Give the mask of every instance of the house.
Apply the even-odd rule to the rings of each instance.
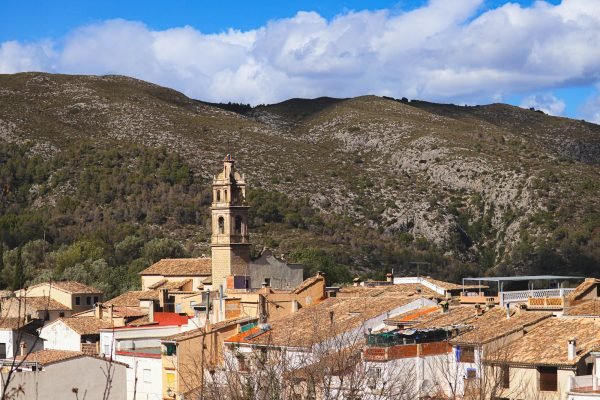
[[[164,398],[176,396],[193,397],[199,396],[203,381],[202,370],[206,375],[223,366],[223,343],[225,339],[250,328],[256,326],[257,317],[241,317],[217,323],[169,336],[162,339],[162,360],[163,372],[162,377]]]
[[[366,333],[384,326],[384,320],[399,314],[426,306],[432,306],[436,303],[430,299],[386,296],[363,298],[359,297],[343,298],[330,298],[310,307],[301,309],[294,313],[274,319],[268,324],[262,324],[233,336],[225,340],[225,364],[236,372],[214,377],[214,385],[242,386],[256,385],[255,390],[269,390],[261,387],[260,382],[288,377],[280,383],[289,398],[308,395],[326,390],[332,395],[348,396],[354,388],[347,389],[344,385],[332,386],[332,381],[324,382],[328,377],[320,377],[321,381],[316,382],[317,377],[313,376],[302,384],[298,384],[304,374],[325,358],[344,355],[356,360],[356,351],[349,350],[364,344]]]
[[[203,280],[211,276],[211,258],[185,258],[183,259],[163,259],[140,272],[142,283],[142,288],[144,291],[165,288],[172,289],[176,288],[185,291],[198,291],[204,288]]]
[[[100,329],[100,352],[102,356],[128,365],[126,373],[127,399],[132,400],[135,394],[135,399],[161,399],[163,391],[162,380],[161,339],[165,337],[196,328],[198,322],[186,316],[167,312],[150,312],[147,317],[137,320],[131,324],[120,327]]]
[[[27,351],[37,351],[43,349],[43,341],[37,336],[37,330],[41,325],[39,320],[20,318],[5,317],[0,319],[0,359],[12,358],[16,356],[19,348],[29,349]]]
[[[27,354],[2,362],[2,379],[0,385],[7,385],[7,394],[14,390],[14,400],[48,400],[82,398],[89,400],[103,400],[107,398],[114,400],[126,400],[125,383],[126,365],[122,363],[91,356],[79,352],[59,350],[42,350],[37,352]],[[12,369],[11,377],[7,384],[8,375]]]
[[[48,296],[39,296],[35,297],[11,297],[0,301],[0,314],[4,317],[37,319],[43,321],[52,321],[56,319],[72,315],[72,310],[68,306],[63,304]]]
[[[113,325],[110,321],[99,319],[94,316],[82,317],[60,318],[46,325],[41,329],[40,336],[44,341],[44,348],[48,349],[78,351],[92,355],[99,355],[99,345],[100,329],[110,329]]]
[[[300,285],[303,281],[303,265],[299,264],[288,263],[285,259],[277,258],[274,254],[272,250],[267,249],[263,249],[258,258],[251,261],[249,265],[248,273],[249,279],[248,286],[252,289],[258,289],[262,287],[263,283],[267,286],[273,289],[292,289]]]
[[[545,320],[524,336],[511,344],[505,352],[502,360],[489,360],[485,361],[504,369],[505,376],[503,397],[511,399],[524,398],[540,398],[549,399],[582,398],[589,399],[593,393],[594,381],[596,381],[596,398],[599,398],[597,384],[595,361],[591,355],[597,348],[599,341],[598,335],[600,324],[596,318],[552,318]]]

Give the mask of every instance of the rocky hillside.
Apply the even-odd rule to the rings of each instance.
[[[255,243],[279,248],[306,262],[329,263],[360,273],[409,270],[409,261],[424,260],[432,262],[431,272],[455,278],[466,273],[563,272],[597,274],[600,263],[600,126],[502,104],[468,107],[367,96],[349,99],[292,99],[282,103],[255,107],[227,104],[210,104],[188,98],[175,91],[123,76],[73,76],[25,73],[0,76],[0,164],[5,170],[2,174],[3,240],[10,252],[41,236],[15,237],[14,218],[43,211],[41,232],[54,231],[47,245],[54,251],[85,236],[97,236],[94,226],[114,209],[135,210],[140,215],[113,217],[131,228],[120,236],[170,237],[186,246],[190,254],[208,251],[206,223],[208,212],[207,187],[224,154],[232,151],[255,191]],[[18,158],[25,158],[40,171],[19,177],[8,166]],[[82,217],[59,228],[55,221],[73,213]],[[182,203],[175,208],[173,195]],[[115,257],[112,249],[104,258]]]

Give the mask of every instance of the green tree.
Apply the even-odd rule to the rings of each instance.
[[[24,277],[24,271],[22,259],[22,252],[21,247],[18,247],[16,256],[15,269],[13,277],[13,282],[12,286],[13,290],[17,290],[22,288]]]

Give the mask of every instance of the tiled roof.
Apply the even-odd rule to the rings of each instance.
[[[600,280],[593,278],[588,278],[578,286],[572,292],[567,295],[567,300],[572,301],[580,300],[578,299],[595,285],[600,284]]]
[[[450,307],[447,313],[433,313],[426,316],[419,322],[412,326],[412,328],[419,329],[442,329],[467,324],[468,322],[476,317],[476,309],[471,306],[460,306],[458,307]]]
[[[71,309],[65,305],[53,299],[46,296],[39,296],[37,297],[14,297],[3,300],[2,309],[3,313],[10,310],[13,311],[19,310],[19,303],[21,303],[21,307],[24,307],[28,311],[42,311],[46,310],[51,311],[69,311]],[[21,313],[26,311],[21,308]]]
[[[296,294],[300,293],[305,290],[309,287],[318,282],[324,281],[324,277],[319,275],[308,278],[308,279],[305,280],[298,286],[292,290],[292,294]]]
[[[484,285],[465,285],[449,282],[437,280],[426,276],[425,280],[445,290],[453,290],[472,289],[479,289],[479,288],[483,289],[488,287]]]
[[[139,273],[141,275],[181,276],[204,276],[211,275],[212,271],[211,258],[181,258],[179,259],[163,259],[152,265]]]
[[[431,298],[440,298],[443,296],[421,284],[404,284],[403,284],[372,287],[352,286],[342,288],[339,293],[343,297],[369,297],[392,296],[398,297],[421,296]]]
[[[12,330],[21,328],[30,323],[32,321],[26,322],[26,320],[22,318],[5,317],[1,317],[3,318],[0,318],[0,329],[5,330]]]
[[[102,329],[110,328],[114,325],[108,321],[98,319],[95,317],[79,317],[75,318],[64,318],[58,319],[68,326],[73,330],[80,335],[86,335],[99,334],[99,330]]]
[[[148,316],[144,316],[139,318],[125,326],[114,328],[118,330],[126,328],[132,328],[148,326],[158,326],[162,327],[167,326],[177,326],[186,325],[190,318],[186,315],[181,315],[177,313],[169,312],[154,312],[154,319],[151,323]]]
[[[511,363],[542,365],[573,366],[583,357],[593,350],[600,341],[598,334],[600,330],[600,323],[597,319],[585,318],[551,318],[544,321],[520,339],[511,343],[506,355],[505,360]],[[568,340],[576,337],[576,356],[574,360],[568,360]]]
[[[45,349],[27,354],[24,356],[18,356],[14,358],[19,361],[36,362],[42,365],[47,365],[68,360],[71,359],[85,356],[83,352],[76,351],[56,350],[50,349]]]
[[[27,290],[45,285],[49,285],[53,288],[61,290],[68,293],[77,294],[85,293],[88,294],[103,294],[102,291],[87,285],[74,281],[53,281],[51,282],[46,282],[34,285],[28,288]]]
[[[520,331],[543,320],[552,316],[553,313],[532,311],[512,310],[509,318],[507,318],[505,309],[501,308],[494,308],[470,320],[467,323],[472,329],[460,335],[451,342],[457,344],[463,344],[478,345],[485,344],[503,337],[512,333]]]
[[[36,362],[44,366],[81,357],[88,357],[100,359],[105,361],[105,359],[96,356],[92,356],[79,351],[56,350],[52,349],[46,349],[30,353],[23,356],[19,356],[15,357],[15,361]],[[115,361],[111,361],[111,363],[127,366],[127,364]]]
[[[242,337],[237,336],[226,340],[226,342],[233,342],[237,341],[265,345],[300,347],[310,346],[362,326],[365,321],[387,313],[396,308],[415,301],[415,298],[384,297],[372,298],[367,302],[364,298],[352,297],[350,298],[329,298],[313,306],[301,309],[297,312],[282,317],[272,322],[271,329],[255,337],[249,339],[252,335],[261,332],[254,329],[244,333]]]
[[[193,281],[191,280],[193,279],[187,279],[179,281],[168,281],[167,279],[163,279],[159,281],[152,285],[148,286],[149,289],[154,290],[164,289],[173,290],[179,290],[187,284]]]
[[[595,299],[597,300],[592,300],[577,304],[577,305],[565,308],[564,315],[569,316],[596,316],[596,317],[600,316],[600,299]]]
[[[140,300],[159,300],[159,292],[156,290],[150,290],[148,291],[132,291],[126,292],[112,299],[105,302],[104,305],[124,306],[133,307],[139,307]]]

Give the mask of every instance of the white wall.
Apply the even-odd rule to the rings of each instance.
[[[11,358],[17,355],[19,355],[20,349],[18,341],[25,341],[27,345],[27,350],[28,352],[41,350],[43,347],[43,340],[33,335],[27,333],[23,333],[19,339],[18,331],[8,330],[0,330],[0,343],[6,343],[6,350],[7,358]]]
[[[134,357],[117,355],[116,360],[128,364],[126,375],[127,400],[133,400],[135,390],[135,400],[162,400],[162,362],[161,358]],[[145,374],[143,370],[150,370],[150,374]],[[137,379],[137,388],[136,385],[136,377]]]
[[[62,321],[58,320],[45,326],[41,330],[40,336],[44,341],[44,349],[50,349],[80,351],[81,349],[81,336],[70,328]]]
[[[23,371],[15,375],[11,381],[9,389],[22,385],[25,393],[18,393],[13,399],[18,400],[51,400],[74,399],[73,388],[77,388],[80,400],[84,395],[86,400],[102,400],[106,384],[104,377],[108,365],[106,361],[91,357],[81,357],[45,366],[42,371]],[[110,390],[110,400],[126,400],[125,381],[126,367],[120,364],[112,363],[113,373],[112,386]]]

